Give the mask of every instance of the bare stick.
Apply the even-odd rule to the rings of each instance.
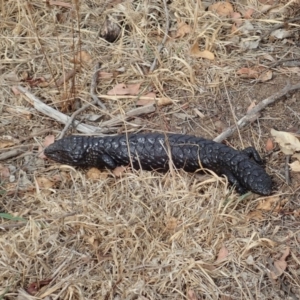
[[[94,73],[92,79],[90,90],[90,93],[93,100],[96,103],[104,110],[108,109],[106,107],[101,101],[98,97],[96,93],[96,89],[98,81],[98,74],[100,70],[100,63],[96,63],[95,67],[94,68]]]
[[[288,25],[293,22],[300,20],[300,17],[298,16],[289,20],[285,20],[278,24],[277,24],[274,26],[267,32],[263,35],[262,34],[261,40],[263,40],[267,38],[272,32],[285,26],[286,26],[286,24]]]
[[[19,147],[21,148],[11,150],[3,153],[1,154],[0,155],[0,161],[8,159],[19,155],[23,153],[28,150],[28,148],[30,147],[22,145],[24,146]]]
[[[165,13],[166,21],[166,26],[165,30],[164,37],[161,43],[158,47],[158,55],[161,52],[166,42],[168,36],[169,26],[169,14],[167,6],[167,4],[166,0],[163,0]],[[157,57],[156,56],[150,68],[150,72],[153,72],[156,66],[157,61]]]
[[[292,156],[288,155],[286,156],[285,165],[285,176],[286,182],[289,186],[291,182],[290,178],[289,167],[290,157]]]
[[[149,104],[149,105],[133,109],[133,110],[129,111],[124,115],[118,116],[107,121],[101,123],[101,128],[94,126],[85,124],[75,120],[73,122],[76,127],[77,131],[87,134],[97,134],[113,132],[111,128],[108,128],[113,125],[118,126],[124,123],[128,119],[138,115],[147,114],[155,111],[156,109],[154,104]],[[70,117],[50,107],[38,99],[37,97],[21,86],[18,86],[19,91],[23,93],[30,101],[29,101],[34,107],[38,111],[54,119],[63,124],[67,124],[70,119]]]
[[[244,127],[245,125],[254,120],[258,117],[258,113],[269,105],[273,103],[290,92],[295,91],[300,89],[300,84],[292,85],[288,83],[282,90],[267,98],[263,100],[252,109],[243,117],[237,122],[237,124],[230,127],[214,139],[214,141],[219,142],[220,142],[232,135],[237,129],[237,127],[240,128]]]

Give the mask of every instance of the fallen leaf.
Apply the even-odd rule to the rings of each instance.
[[[21,93],[17,87],[18,86],[12,86],[11,89],[14,95],[16,95],[16,96],[21,94]]]
[[[241,14],[237,12],[232,12],[231,15],[232,20],[234,21],[237,27],[241,26],[243,22]]]
[[[159,106],[162,106],[169,105],[173,103],[172,99],[164,97],[165,98],[159,98],[157,102],[158,107]]]
[[[225,16],[230,16],[233,12],[233,6],[228,2],[216,2],[208,7],[208,10],[214,12],[220,16],[227,17]]]
[[[291,155],[296,151],[300,151],[300,141],[291,133],[286,132],[282,131],[277,131],[273,129],[271,129],[271,134],[275,139],[275,140],[279,145],[280,148],[283,153],[287,155]]]
[[[0,179],[7,178],[11,177],[10,176],[10,173],[9,168],[5,166],[2,164],[0,164]],[[1,183],[1,179],[0,181]]]
[[[200,52],[198,42],[197,42],[191,47],[190,51],[190,55],[194,57],[203,58],[211,60],[214,60],[215,57],[213,53],[207,50],[201,51]]]
[[[187,299],[190,300],[200,300],[196,294],[193,290],[188,290],[187,295]]]
[[[126,85],[123,83],[119,84],[117,84],[114,88],[107,92],[107,95],[138,95],[139,93],[140,85],[141,85],[140,83],[136,84]]]
[[[113,170],[113,174],[117,177],[121,177],[123,174],[124,173],[126,172],[127,168],[128,167],[123,166],[119,166],[117,167]]]
[[[266,148],[265,146],[266,150],[266,151],[270,151],[274,149],[274,145],[272,139],[270,138],[269,137],[266,143]]]
[[[247,38],[241,39],[241,40],[239,44],[240,47],[246,50],[250,50],[257,49],[259,45],[260,41],[260,39],[255,37],[252,39]]]
[[[272,71],[267,71],[266,68],[265,68],[261,66],[255,66],[257,67],[249,68],[242,68],[237,71],[238,76],[239,75],[241,75],[242,78],[251,78],[257,79],[262,82],[268,81],[268,80],[272,79]]]
[[[48,189],[53,187],[55,183],[48,179],[49,178],[43,177],[36,177],[36,181],[40,189]]]
[[[288,247],[287,247],[284,252],[280,259],[275,261],[274,264],[275,270],[271,272],[271,276],[273,279],[277,279],[278,277],[282,275],[285,270],[287,266],[286,258],[289,256],[290,252],[290,248]]]
[[[287,199],[280,200],[280,197],[278,196],[271,196],[261,200],[258,204],[256,208],[256,209],[261,210],[265,210],[269,211],[271,210],[276,212],[280,211],[282,207],[287,201]]]
[[[247,113],[251,110],[256,106],[256,102],[254,99],[254,102],[253,100],[247,109]]]
[[[251,17],[253,13],[255,10],[253,8],[249,8],[249,10],[248,8],[244,14],[244,18],[247,19],[251,19]]]
[[[38,281],[36,282],[30,283],[26,290],[30,295],[34,295],[44,286],[48,285],[52,280],[53,279],[47,279],[45,280]]]
[[[218,254],[217,261],[216,259],[215,263],[219,263],[223,261],[228,255],[229,254],[228,250],[225,245],[223,245]]]
[[[292,172],[300,172],[300,161],[294,161],[293,163],[289,164],[290,167]]]
[[[264,71],[258,78],[259,81],[264,82],[271,80],[273,76],[273,72],[270,70],[266,71]]]
[[[251,220],[260,221],[264,219],[263,216],[263,215],[262,211],[258,210],[254,210],[256,211],[253,211],[247,214],[247,216],[246,216],[248,220]]]
[[[192,30],[193,29],[189,25],[184,22],[180,20],[177,20],[177,29],[176,33],[175,38],[181,38],[185,36],[185,35],[190,33]]]
[[[293,34],[293,31],[282,29],[278,29],[274,31],[270,34],[270,37],[274,37],[278,39],[283,39],[289,37]]]
[[[86,173],[88,179],[93,180],[100,180],[98,179],[104,180],[108,177],[108,173],[106,172],[102,172],[98,169],[96,168],[91,168],[87,171],[87,175]]]
[[[39,151],[39,153],[38,157],[44,159],[46,159],[47,158],[44,153],[44,149],[49,146],[49,145],[54,143],[55,139],[55,136],[53,135],[49,135],[45,137],[43,144],[43,146],[39,146],[38,153]]]
[[[79,52],[75,55],[75,57],[70,60],[72,62],[76,64],[82,64],[80,63],[90,64],[92,62],[92,58],[90,54],[87,51],[83,50]]]

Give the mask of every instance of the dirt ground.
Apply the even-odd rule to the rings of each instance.
[[[50,108],[69,116],[86,105],[75,117],[79,122],[101,128],[112,134],[127,132],[172,132],[195,135],[213,139],[244,116],[248,109],[280,91],[288,84],[298,84],[300,77],[300,1],[249,0],[224,2],[209,1],[166,1],[116,0],[103,2],[94,0],[78,1],[33,1],[7,0],[0,2],[0,85],[0,196],[1,202],[0,221],[0,299],[136,299],[140,300],[171,299],[205,300],[210,299],[300,299],[300,191],[300,173],[287,171],[286,158],[272,138],[270,129],[300,134],[300,91],[288,93],[261,111],[257,118],[228,137],[224,142],[238,150],[253,145],[266,161],[266,169],[274,181],[274,193],[266,198],[251,193],[241,196],[231,189],[225,178],[210,174],[189,174],[177,169],[164,174],[154,172],[127,170],[121,172],[91,169],[85,170],[55,163],[39,156],[47,139],[54,135],[57,139],[65,126],[49,109],[48,114],[33,105],[32,95]],[[148,106],[154,108],[151,112],[125,118],[127,112]],[[84,134],[72,123],[67,130],[67,134]],[[101,66],[96,83],[92,80],[98,62]],[[17,86],[23,86],[31,95],[21,93]],[[291,181],[287,185],[287,172]],[[93,102],[93,95],[99,98]]]

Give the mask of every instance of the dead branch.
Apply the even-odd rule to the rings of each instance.
[[[134,110],[129,111],[123,115],[116,116],[110,120],[101,123],[99,127],[94,126],[85,124],[80,122],[75,119],[73,123],[78,131],[87,134],[97,134],[110,133],[116,129],[110,126],[119,126],[134,116],[142,115],[143,114],[147,114],[155,111],[156,109],[154,104],[150,104],[145,106],[133,109]],[[37,97],[21,86],[17,86],[18,90],[24,94],[28,98],[30,103],[33,105],[36,110],[54,119],[63,124],[67,124],[70,119],[70,117],[50,107],[37,98]],[[130,123],[127,124],[130,125]]]
[[[214,141],[219,142],[220,142],[232,135],[237,129],[237,128],[241,128],[258,117],[258,113],[269,105],[280,99],[282,97],[286,95],[287,93],[295,91],[300,89],[300,84],[292,85],[288,83],[282,90],[267,98],[263,100],[252,109],[234,125],[230,127],[214,139]]]

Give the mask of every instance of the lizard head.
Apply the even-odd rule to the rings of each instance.
[[[47,147],[44,151],[45,156],[50,159],[60,163],[69,165],[78,166],[85,166],[85,159],[84,159],[86,151],[86,146],[83,141],[83,136],[69,136],[55,142]]]

